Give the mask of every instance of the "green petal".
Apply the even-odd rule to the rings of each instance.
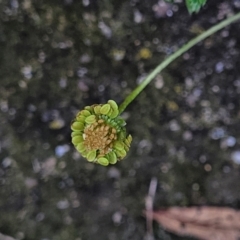
[[[84,109],[90,111],[91,113],[92,107],[90,106],[85,106]]]
[[[111,118],[115,118],[119,115],[119,111],[117,110],[113,110],[110,116]]]
[[[126,139],[126,131],[120,131],[118,137],[119,139],[124,140]]]
[[[113,112],[113,111],[110,107],[110,109],[106,115],[109,117],[111,117],[111,115]]]
[[[85,129],[84,128],[84,124],[83,124],[80,122],[76,122],[78,121],[74,122],[71,126],[71,128],[73,131],[77,131]]]
[[[76,148],[80,153],[84,152],[86,150],[83,142],[81,143],[79,143]]]
[[[125,119],[124,121],[122,118],[120,118],[116,120],[117,124],[121,126],[122,127],[126,125]]]
[[[111,121],[111,125],[114,127],[118,127],[117,123],[113,121],[112,123]]]
[[[82,151],[81,154],[85,159],[86,157],[88,152],[85,150],[86,151]]]
[[[108,158],[110,164],[115,164],[117,161],[117,156],[116,155],[113,151],[107,154]]]
[[[93,162],[95,160],[96,156],[96,150],[95,150],[88,152],[88,153],[86,157],[89,162]]]
[[[100,112],[102,114],[107,115],[111,108],[109,104],[105,104],[101,107]]]
[[[82,110],[81,112],[81,116],[82,115],[86,117],[90,116],[92,114],[87,110]]]
[[[74,136],[72,139],[72,143],[75,145],[77,145],[83,141],[83,137],[81,136]]]
[[[113,148],[119,150],[125,149],[124,148],[124,144],[123,143],[119,141],[115,141],[113,145]]]
[[[113,110],[118,110],[118,106],[115,101],[111,100],[109,100],[108,103],[111,107]]]
[[[102,165],[104,166],[108,166],[109,164],[109,162],[107,158],[102,157],[98,159],[97,158],[97,162]]]
[[[121,127],[117,126],[115,126],[116,132],[117,130],[118,135],[119,137],[119,135],[122,131],[121,132]],[[122,138],[119,138],[118,136],[118,138],[122,140]]]
[[[132,141],[132,136],[130,135],[128,135],[127,139],[129,142],[130,144]]]
[[[71,136],[72,138],[76,136],[82,136],[83,132],[81,131],[75,131],[71,133]]]
[[[100,114],[101,105],[98,105],[94,107],[94,113],[100,115],[101,113]]]
[[[117,157],[121,158],[121,159],[125,157],[127,153],[125,153],[127,152],[123,149],[119,150],[115,150],[115,152],[117,156]]]
[[[132,136],[130,134],[125,140],[126,145],[127,145],[129,148],[132,141]]]
[[[117,117],[119,113],[118,106],[115,101],[111,100],[109,100],[108,103],[110,104],[112,111],[111,115],[109,116],[112,118],[116,118]]]
[[[77,118],[77,121],[81,122],[85,122],[86,116],[79,114],[81,115],[77,115],[76,120]]]
[[[96,116],[95,115],[91,115],[89,116],[85,119],[85,121],[86,123],[91,124],[95,122],[96,122]]]

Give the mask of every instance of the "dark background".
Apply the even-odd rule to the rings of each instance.
[[[206,205],[240,207],[240,110],[239,106],[240,86],[240,23],[236,22],[205,40],[176,60],[155,79],[124,112],[123,116],[127,121],[127,131],[133,135],[133,142],[129,154],[122,162],[108,168],[89,163],[76,152],[71,143],[70,132],[70,124],[76,112],[85,106],[113,99],[120,104],[145,76],[165,58],[189,40],[220,21],[240,11],[240,0],[217,1],[208,0],[206,6],[197,14],[189,15],[184,3],[180,1],[170,5],[154,0],[104,0],[100,1],[92,0],[1,0],[0,5],[0,232],[18,239],[33,240],[86,240],[90,239],[113,240],[136,240],[143,239],[146,231],[144,214],[145,200],[151,179],[156,176],[158,184],[154,205],[155,209],[171,206],[202,206]],[[155,222],[154,229],[156,239],[181,239],[164,231]]]

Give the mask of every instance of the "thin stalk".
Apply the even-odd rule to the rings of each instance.
[[[240,13],[238,13],[219,23],[212,27],[208,30],[191,40],[186,44],[184,45],[178,50],[167,58],[161,63],[145,78],[143,82],[134,89],[126,98],[120,106],[119,110],[120,115],[125,109],[138,95],[156,76],[158,74],[171,63],[178,57],[187,51],[201,41],[205,39],[216,32],[234,22],[240,19]]]

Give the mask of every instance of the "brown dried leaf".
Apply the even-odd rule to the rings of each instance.
[[[0,240],[17,240],[9,236],[5,235],[4,235],[0,233]]]
[[[193,207],[187,208],[173,207],[166,210],[162,210],[153,212],[153,218],[167,230],[176,234],[183,236],[192,236],[200,239],[207,240],[236,240],[240,238],[240,212],[230,208],[220,207]]]

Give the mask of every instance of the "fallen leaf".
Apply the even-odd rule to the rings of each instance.
[[[173,207],[165,210],[161,210],[153,212],[153,219],[155,220],[167,230],[181,236],[190,236],[198,238],[204,240],[238,240],[240,237],[240,212],[230,208],[224,207],[209,207],[206,206],[202,207],[191,207],[187,208]]]
[[[4,235],[0,233],[0,240],[17,240],[9,236],[5,235]]]

